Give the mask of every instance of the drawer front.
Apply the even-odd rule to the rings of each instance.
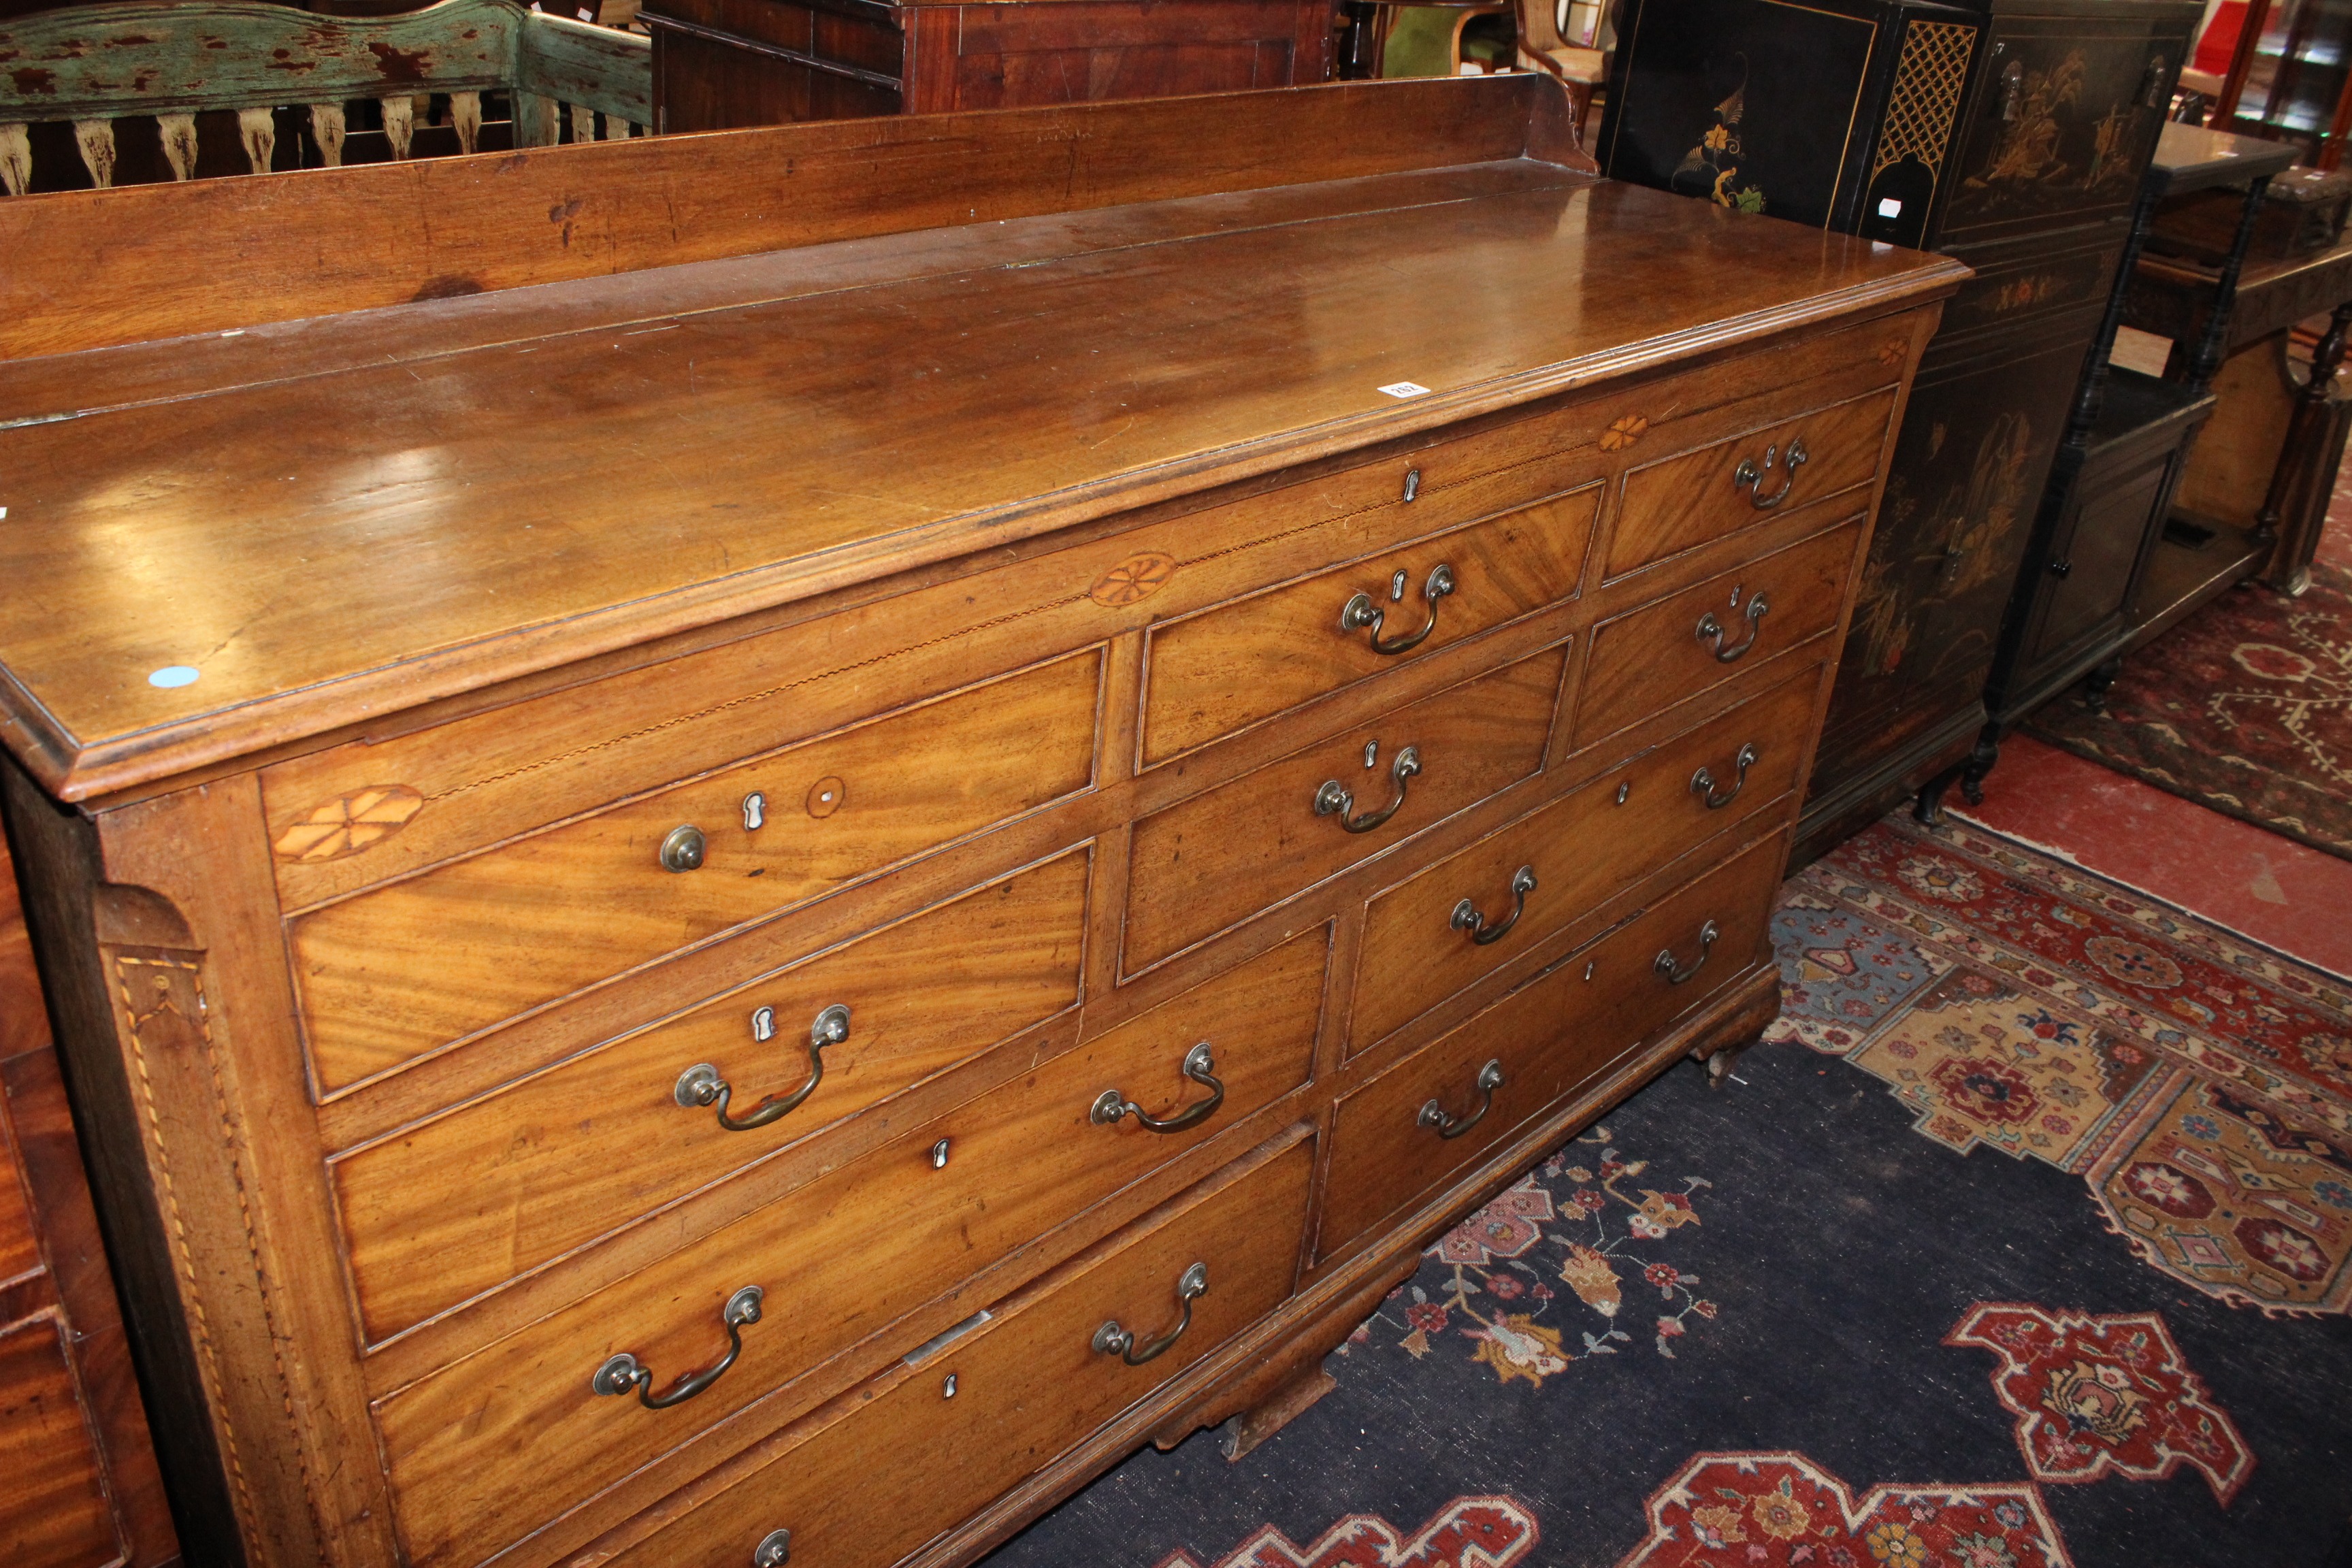
[[[1794,788],[1821,686],[1818,664],[1743,706],[1653,750],[1377,895],[1368,904],[1349,1034],[1355,1047],[1368,1047],[1703,842],[1740,824]],[[1456,913],[1465,901],[1472,905],[1471,919]]]
[[[1103,657],[1091,649],[868,724],[712,774],[297,917],[289,926],[315,1076],[330,1093],[676,950],[824,894],[919,854],[1085,788],[1091,781]],[[665,868],[662,846],[687,826],[702,835],[699,865],[684,872]],[[756,829],[748,798],[761,796]]]
[[[786,969],[662,1024],[626,1036],[336,1161],[332,1168],[366,1337],[377,1342],[857,1112],[1077,1002],[1088,865],[1080,850]],[[679,1088],[698,1063],[712,1067],[730,1089],[724,1110],[736,1121],[756,1121],[765,1101],[816,1087],[780,1120],[734,1131],[720,1124],[718,1108]],[[834,1008],[846,1009],[845,1037],[811,1052]]]
[[[1143,705],[1141,754],[1146,765],[1161,762],[1325,694],[1573,595],[1578,586],[1602,489],[1594,484],[1334,571],[1292,582],[1151,630]],[[1486,482],[1526,479],[1530,465]]]
[[[1552,648],[1373,721],[1360,732],[1333,738],[1136,822],[1132,835],[1129,902],[1123,939],[1122,972],[1130,975],[1538,771],[1541,763],[1565,659],[1565,648]],[[1394,805],[1393,816],[1358,832],[1345,825],[1367,823]]]
[[[1331,1158],[1318,1246],[1318,1258],[1329,1258],[1468,1168],[1507,1135],[1596,1078],[1644,1040],[1712,995],[1748,965],[1759,951],[1787,855],[1787,836],[1775,834],[1665,899],[1624,927],[1570,956],[1438,1040],[1388,1068],[1340,1100],[1333,1113]],[[1488,1095],[1480,1079],[1491,1062],[1501,1079]],[[1717,935],[1704,946],[1700,936],[1711,922]]]
[[[1610,578],[1816,504],[1835,504],[1835,499],[1873,481],[1877,472],[1895,399],[1890,388],[1633,469],[1626,475],[1604,574]],[[1866,506],[1867,497],[1856,497],[1852,504]]]
[[[52,1314],[40,1314],[0,1332],[0,1561],[16,1568],[101,1568],[123,1557],[108,1503],[104,1477],[89,1426],[89,1416],[67,1359],[58,1320]],[[13,1182],[14,1173],[0,1163],[0,1182]]]
[[[1848,572],[1860,533],[1859,525],[1836,529],[1600,625],[1593,631],[1573,743],[1580,749],[1719,684],[1743,665],[1753,667],[1834,627],[1842,612]]]
[[[788,1531],[791,1562],[814,1568],[885,1568],[1051,1462],[1057,1456],[1280,1304],[1292,1289],[1312,1163],[1312,1143],[1294,1141],[1237,1163],[1121,1234],[1108,1255],[1080,1265],[926,1357],[884,1376],[880,1392],[853,1401],[834,1419],[772,1444],[756,1469],[613,1560],[613,1568],[743,1568],[778,1531]],[[1134,1332],[1139,1352],[1183,1322],[1183,1331],[1163,1352],[1136,1366],[1093,1346],[1097,1331],[1112,1321]],[[1177,1283],[1197,1263],[1207,1283],[1184,1319]]]
[[[1129,1183],[1250,1115],[1308,1079],[1328,950],[1328,931],[1318,927],[925,1125],[634,1275],[379,1402],[377,1411],[404,1537],[417,1563],[474,1563],[545,1520],[990,1266]],[[654,1372],[656,1394],[727,1353],[723,1305],[746,1285],[764,1290],[760,1320],[742,1329],[740,1359],[703,1393],[670,1409],[646,1410],[635,1397],[594,1394],[590,1380],[610,1356],[627,1352]],[[1113,1089],[1158,1121],[1174,1120],[1213,1092],[1183,1065],[1199,1042],[1212,1046],[1206,1074],[1223,1086],[1214,1112],[1176,1131],[1151,1133],[1133,1115],[1097,1121],[1094,1106]]]

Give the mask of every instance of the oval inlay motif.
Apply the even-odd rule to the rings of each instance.
[[[272,847],[278,858],[302,862],[323,862],[362,851],[404,828],[422,808],[425,797],[407,785],[368,786],[324,803],[281,834]]]
[[[1172,557],[1158,552],[1146,552],[1123,561],[1108,571],[1089,588],[1088,598],[1106,607],[1125,607],[1147,599],[1173,577],[1178,564]]]
[[[839,776],[826,775],[811,785],[805,799],[805,806],[809,816],[821,819],[832,816],[845,804],[845,784]]]

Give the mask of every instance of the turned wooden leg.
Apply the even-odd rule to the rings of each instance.
[[[1939,826],[1943,820],[1942,810],[1943,797],[1950,786],[1961,774],[1962,766],[1954,766],[1937,774],[1922,787],[1913,812],[1915,819],[1927,826]]]
[[[2255,521],[2255,539],[2276,544],[2261,575],[2270,586],[2294,596],[2308,586],[2309,566],[2322,531],[2333,486],[2333,473],[2320,471],[2326,467],[2327,435],[2332,420],[2332,392],[2347,352],[2347,330],[2352,328],[2352,300],[2336,305],[2326,332],[2315,347],[2308,377],[2294,400],[2285,437]],[[2294,540],[2278,539],[2290,492],[2305,489]]]
[[[1962,794],[1971,805],[1981,805],[1983,798],[1982,783],[1998,762],[2001,736],[1992,725],[1987,731],[1960,771],[1959,781]]]

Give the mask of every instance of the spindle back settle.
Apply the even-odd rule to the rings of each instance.
[[[131,189],[36,195],[0,202],[0,357],[27,358],[890,234],[1520,156],[1591,168],[1564,113],[1531,78],[1472,95],[1439,80],[1371,94],[1360,87],[1287,95],[1256,93],[805,124]]]

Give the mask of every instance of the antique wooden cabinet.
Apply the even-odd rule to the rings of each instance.
[[[1630,8],[1598,151],[1608,174],[1964,258],[1977,275],[1954,300],[1919,372],[1814,771],[1797,855],[1807,859],[1884,813],[1969,752],[1987,717],[1982,697],[2002,621],[2082,365],[2118,266],[2128,215],[2200,10],[2178,0],[1994,0],[1989,5],[1927,5],[1865,0],[1641,0]]]
[[[1947,788],[1956,780],[1973,805],[2009,731],[2068,687],[2087,677],[2086,700],[2097,706],[2118,674],[2125,651],[2145,638],[2147,616],[2137,608],[2198,434],[2217,404],[2210,384],[2220,363],[2239,268],[2269,179],[2293,160],[2286,147],[2174,122],[2164,125],[2158,152],[2142,183],[2122,262],[2085,363],[2003,625],[1985,693],[1988,720],[1967,762],[1929,781],[1922,792],[1917,814],[1934,821]],[[2160,205],[2174,195],[2221,190],[2235,197],[2242,212],[2204,340],[2185,345],[2186,374],[2175,381],[2108,363],[2133,272]]]
[[[177,1561],[177,1547],[58,1065],[6,847],[0,842],[0,1561],[14,1568],[158,1568]]]
[[[1747,1042],[1778,1005],[1767,925],[1893,433],[1957,262],[1688,203],[1586,174],[1556,85],[1527,75],[779,128],[315,175],[299,205],[255,180],[0,205],[0,438],[6,806],[150,1383],[173,1392],[166,1436],[190,1561],[259,1564],[935,1565],[968,1561],[1132,1447],[1233,1419],[1239,1448],[1318,1391],[1319,1363],[1445,1225],[1671,1059]],[[327,274],[295,229],[341,237]],[[1454,309],[1466,275],[1502,310]]]
[[[901,113],[925,113],[1281,87],[1321,82],[1328,76],[1334,34],[1328,0],[649,0],[638,14],[654,36],[654,106],[657,129],[683,132]]]

